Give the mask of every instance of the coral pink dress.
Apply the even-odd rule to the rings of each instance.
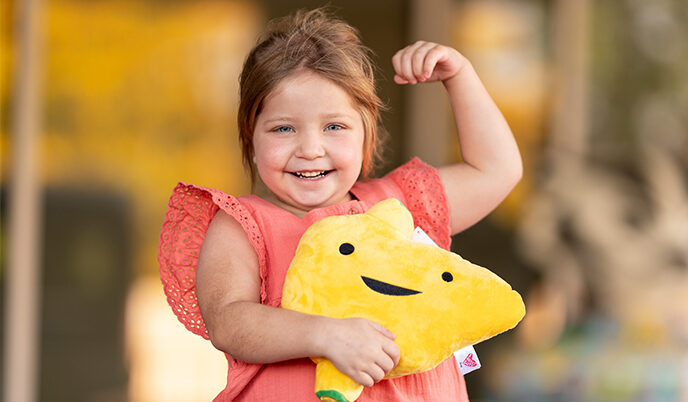
[[[167,299],[177,317],[190,331],[207,339],[208,335],[198,307],[195,290],[195,269],[201,245],[209,224],[219,209],[234,217],[243,227],[259,259],[261,282],[261,303],[276,307],[280,306],[283,282],[300,237],[312,223],[327,216],[362,213],[379,201],[392,197],[401,200],[413,215],[415,225],[420,227],[442,248],[449,249],[450,243],[449,212],[445,194],[437,170],[415,158],[380,179],[357,182],[351,190],[354,200],[310,211],[305,217],[300,218],[256,196],[250,195],[237,198],[219,191],[180,183],[174,190],[163,226],[159,251],[160,273]],[[305,358],[269,364],[249,364],[226,355],[229,367],[226,387],[214,401],[319,401],[314,393],[314,363]],[[468,401],[464,380],[454,359],[450,358],[430,371],[382,381],[365,389],[357,401]]]

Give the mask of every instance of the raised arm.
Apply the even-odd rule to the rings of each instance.
[[[475,224],[493,210],[511,191],[521,178],[523,169],[519,151],[508,124],[483,85],[469,61],[455,49],[429,42],[419,41],[397,52],[392,60],[396,73],[394,79],[397,84],[413,84],[427,82],[441,81],[447,90],[455,117],[463,162],[438,168],[447,195],[451,216],[451,232],[455,234]]]
[[[260,304],[260,282],[258,258],[239,222],[220,210],[210,225],[200,252],[196,276],[196,289],[200,309],[212,343],[217,348],[240,360],[251,363],[267,363],[303,357],[327,357],[341,371],[362,385],[369,386],[378,381],[395,366],[399,358],[398,348],[392,340],[395,336],[378,324],[362,319],[347,319],[343,320],[305,314]]]

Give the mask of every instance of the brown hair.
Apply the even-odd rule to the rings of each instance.
[[[380,109],[384,107],[375,90],[374,67],[369,57],[371,51],[361,43],[357,30],[345,22],[330,15],[325,9],[321,8],[309,11],[300,10],[292,15],[270,21],[265,32],[246,58],[240,78],[240,102],[238,114],[239,134],[244,165],[250,171],[252,181],[255,177],[253,138],[254,127],[264,100],[280,81],[301,68],[310,69],[338,85],[350,95],[362,118],[364,131],[362,174],[365,179],[369,176],[379,156],[379,142],[378,123],[380,119]]]

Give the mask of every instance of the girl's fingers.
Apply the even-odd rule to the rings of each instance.
[[[400,79],[400,80],[409,81],[403,76],[402,65],[402,57],[405,53],[407,51],[408,47],[406,47],[396,52],[392,59],[393,66],[396,74]]]
[[[396,337],[397,336],[390,331],[380,324],[374,321],[370,321],[371,324],[376,330],[384,335],[393,341]]]
[[[404,49],[401,54],[400,63],[400,71],[396,71],[400,75],[410,83],[413,84],[417,83],[418,81],[413,71],[413,55],[427,42],[418,41]]]
[[[402,78],[408,82],[408,83],[415,84],[415,79],[414,81],[411,73],[410,64],[410,49],[406,48],[401,52],[399,64],[399,68],[396,73]]]
[[[412,57],[412,65],[413,73],[416,78],[419,82],[423,82],[429,77],[432,72],[432,68],[428,71],[425,69],[427,56],[430,51],[437,46],[435,43],[429,42],[425,42],[423,45],[416,49]]]
[[[429,49],[424,60],[422,69],[425,75],[426,79],[430,77],[435,69],[439,61],[443,56],[442,48],[438,44]]]
[[[402,53],[407,49],[405,48],[398,51],[395,54],[392,59],[392,63],[395,71],[394,81],[398,84],[407,84],[408,80],[401,75],[401,61]]]
[[[399,74],[400,70],[400,60],[403,49],[398,51],[397,51],[392,58],[392,63],[396,74],[395,77],[399,76],[400,79],[404,79],[402,77],[397,74]]]
[[[437,64],[441,61],[444,56],[443,47],[433,42],[418,41],[400,50],[393,56],[392,61],[396,74],[393,80],[398,84],[415,84],[418,82],[424,82],[432,76]]]
[[[357,382],[361,385],[368,387],[373,386],[375,383],[374,379],[367,373],[365,372],[361,372],[354,381],[355,380]]]
[[[391,359],[393,364],[392,368],[398,364],[400,359],[400,350],[397,344],[392,342],[391,343],[384,345],[383,346],[383,350],[387,356]]]
[[[374,382],[378,382],[384,378],[385,374],[385,372],[383,368],[376,364],[372,364],[367,374],[369,375]]]
[[[394,78],[395,83],[400,84],[407,84],[408,82],[409,81],[405,79],[398,75],[395,75]]]
[[[391,371],[395,366],[396,365],[391,357],[387,354],[385,354],[377,363],[378,366],[384,371],[384,375],[385,375]]]

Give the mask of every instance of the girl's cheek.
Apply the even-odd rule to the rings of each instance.
[[[346,159],[353,160],[359,159],[362,160],[364,151],[363,148],[363,140],[359,141],[348,141],[335,148],[343,155],[345,155]]]
[[[271,140],[267,139],[262,139],[254,142],[255,155],[255,159],[256,163],[265,163],[275,159],[285,152],[286,147],[278,141]]]
[[[272,145],[266,148],[263,155],[265,160],[266,159],[268,160],[264,162],[268,162],[272,161],[275,162],[280,161],[284,158],[287,153],[288,155],[288,149],[284,145],[280,146],[280,144],[270,144]]]

